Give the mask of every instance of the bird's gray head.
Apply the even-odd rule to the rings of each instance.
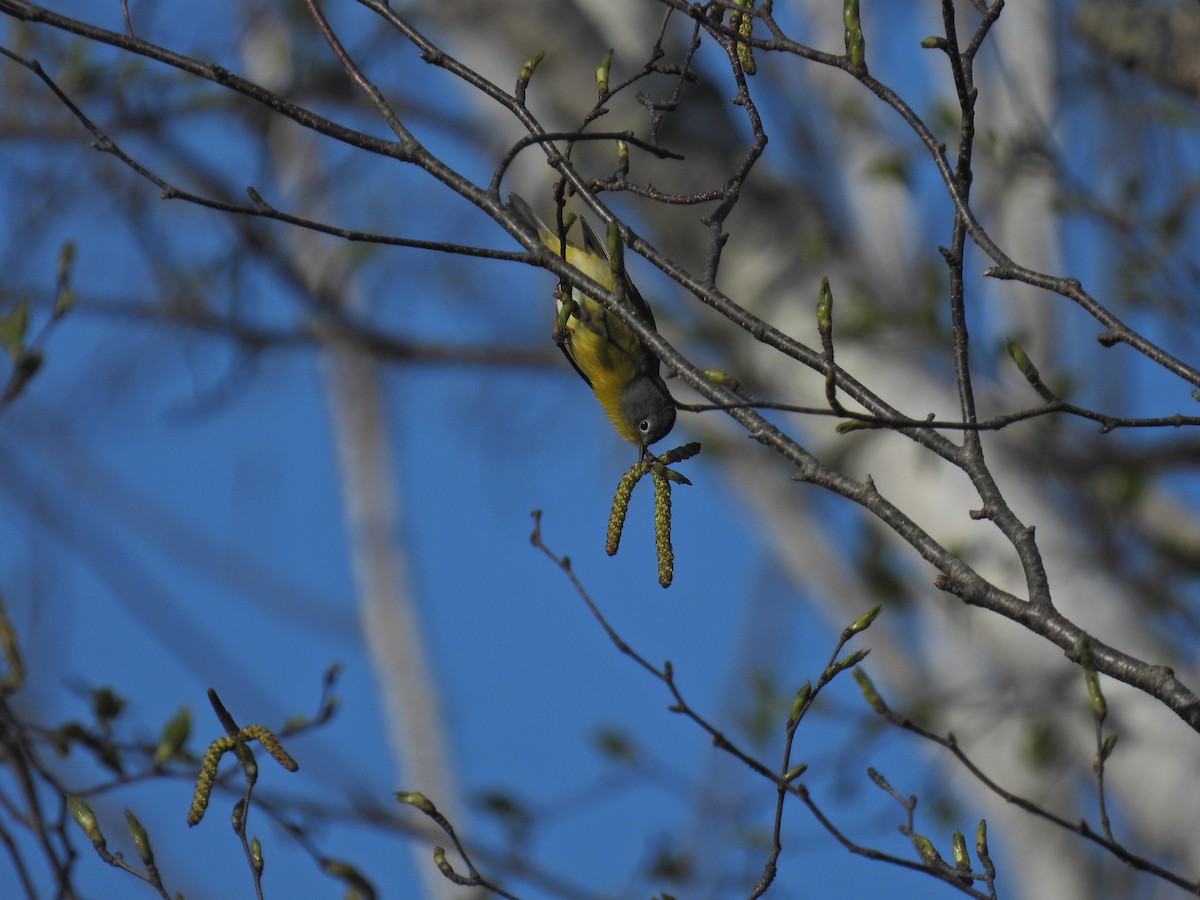
[[[634,432],[639,446],[643,449],[665,437],[672,429],[676,419],[676,407],[661,379],[642,373],[631,380],[621,392],[620,403],[622,413]]]

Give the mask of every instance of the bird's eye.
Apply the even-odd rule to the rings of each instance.
[[[651,427],[651,423],[649,419],[642,419],[638,424],[639,430],[644,434],[649,432]]]

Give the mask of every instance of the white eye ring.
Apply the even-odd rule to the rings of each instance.
[[[649,419],[642,419],[638,424],[638,428],[642,433],[646,433],[650,431],[651,424]]]

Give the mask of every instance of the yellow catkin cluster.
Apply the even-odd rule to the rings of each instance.
[[[671,509],[670,482],[661,466],[654,466],[652,473],[655,490],[655,507],[654,514],[656,547],[658,563],[658,576],[660,585],[665,588],[671,584],[673,577],[673,568],[674,558],[670,532],[671,524]]]
[[[218,738],[211,743],[203,756],[192,801],[187,818],[188,825],[196,825],[201,821],[207,809],[221,757],[226,753],[251,740],[257,740],[280,765],[293,773],[300,767],[286,751],[272,732],[260,723],[242,727],[235,736],[228,735]]]
[[[614,498],[608,524],[605,549],[608,555],[613,556],[618,549],[633,489],[646,474],[651,473],[655,488],[655,509],[654,513],[659,582],[664,588],[672,583],[674,558],[670,535],[671,515],[670,481],[691,484],[683,475],[666,467],[694,456],[700,451],[700,443],[692,442],[664,453],[656,459],[642,460],[630,468],[619,481]]]
[[[618,548],[633,489],[638,481],[649,471],[650,463],[642,460],[629,469],[621,478],[616,489],[609,520],[605,548],[609,556],[615,555]]]
[[[187,817],[187,823],[191,826],[198,824],[203,817],[209,802],[218,766],[221,756],[236,744],[232,737],[224,736],[213,741],[203,756],[191,805]]]
[[[692,442],[673,449],[661,455],[660,459],[665,464],[672,464],[680,462],[690,458],[694,456],[700,452],[701,446],[700,442]]]
[[[299,765],[282,746],[274,734],[265,726],[258,724],[252,724],[241,729],[240,736],[244,739],[256,739],[270,755],[285,769],[292,772],[298,771]]]
[[[749,38],[753,29],[754,17],[750,14],[732,10],[730,16],[730,26],[743,38]],[[756,74],[757,69],[752,46],[746,43],[739,42],[737,49],[737,55],[745,75],[752,75]],[[748,10],[753,9],[754,0],[735,0],[736,4]]]

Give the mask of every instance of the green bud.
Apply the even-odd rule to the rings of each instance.
[[[0,318],[0,345],[15,363],[23,354],[25,337],[29,324],[28,298],[22,297],[17,302],[7,313]]]
[[[843,632],[844,640],[867,629],[878,616],[882,608],[882,604],[878,604],[863,614],[846,628],[848,629]]]
[[[325,873],[346,883],[349,889],[346,894],[347,900],[352,897],[365,898],[374,898],[377,892],[375,888],[361,872],[352,864],[346,861],[327,858],[323,858],[320,862],[321,868]],[[350,893],[352,889],[355,893]]]
[[[231,826],[236,834],[241,834],[245,828],[247,809],[245,798],[243,797],[237,800],[231,812]]]
[[[162,765],[179,753],[190,735],[190,709],[185,706],[181,706],[177,713],[164,724],[153,757],[153,763],[156,767]]]
[[[69,275],[70,270],[73,265],[76,253],[76,248],[74,242],[66,240],[60,248],[57,261],[57,276],[60,281],[65,280]]]
[[[971,864],[964,835],[959,831],[956,830],[952,836],[952,856],[955,866],[961,872],[970,872]]]
[[[1030,383],[1040,383],[1040,374],[1023,349],[1016,341],[1009,339],[1005,342],[1006,351],[1021,372]]]
[[[1115,732],[1106,736],[1102,744],[1100,755],[1101,761],[1106,761],[1111,755],[1114,750],[1117,743],[1119,735]]]
[[[97,827],[94,813],[87,802],[73,795],[67,795],[66,801],[68,809],[75,820],[84,830],[90,834],[91,830]]]
[[[265,864],[262,851],[262,847],[260,839],[255,835],[249,843],[250,859],[251,864],[256,874],[261,875]]]
[[[911,839],[913,845],[924,862],[929,865],[945,865],[944,861],[931,841],[919,833],[913,832]]]
[[[1085,679],[1087,686],[1089,695],[1092,705],[1094,718],[1098,721],[1102,721],[1106,718],[1107,710],[1106,701],[1101,691],[1098,675],[1093,671],[1085,674]]]
[[[1094,719],[1098,722],[1103,722],[1106,717],[1107,708],[1100,684],[1098,675],[1095,670],[1091,650],[1090,638],[1085,634],[1080,640],[1076,646],[1079,657],[1079,663],[1084,675],[1086,687],[1092,706]]]
[[[63,287],[56,292],[54,305],[52,313],[52,317],[56,319],[60,318],[73,308],[75,301],[75,296],[73,290],[69,287]]]
[[[785,783],[789,783],[793,781],[805,772],[808,768],[807,763],[800,763],[788,770],[784,775],[783,779]]]
[[[624,247],[622,242],[618,225],[615,219],[608,222],[606,232],[608,250],[610,258],[610,267],[615,276],[619,276],[623,269],[623,253]]]
[[[346,875],[355,870],[353,865],[344,861],[327,858],[321,860],[321,867],[324,872],[335,878],[344,878]]]
[[[855,72],[866,73],[865,54],[865,38],[862,31],[859,8],[859,0],[844,0],[843,11],[846,53],[852,68]]]
[[[320,864],[323,872],[335,878],[341,878],[343,874],[353,868],[350,864],[343,861],[330,858],[322,858]]]
[[[544,58],[545,51],[538,51],[523,64],[518,75],[515,92],[519,99],[524,100],[525,95],[528,84],[537,67]]]
[[[614,51],[610,48],[604,55],[596,70],[596,80],[599,93],[601,99],[607,98],[609,89],[609,78]]]
[[[449,879],[454,880],[457,874],[446,858],[446,854],[444,848],[440,846],[435,846],[433,854],[435,864],[442,874]]]
[[[317,722],[322,723],[329,720],[336,712],[340,708],[341,702],[340,698],[336,696],[331,696],[323,703],[318,715]]]
[[[888,708],[869,677],[862,668],[856,667],[852,673],[864,697],[875,712],[881,714],[886,713]]]
[[[84,831],[89,840],[97,850],[103,853],[106,849],[106,841],[97,822],[93,811],[87,803],[79,797],[68,795],[65,800],[72,816]]]
[[[154,857],[147,832],[135,815],[128,807],[124,811],[128,828],[139,856],[143,863],[150,867],[154,865]]]
[[[692,485],[692,482],[687,477],[673,469],[663,467],[662,472],[665,477],[674,483],[688,485]]]
[[[397,791],[394,796],[398,801],[414,807],[428,815],[434,814],[436,811],[434,804],[430,801],[421,792],[409,792]]]
[[[855,651],[830,665],[825,674],[827,678],[831,678],[843,671],[847,669],[855,666],[865,658],[869,653],[871,649],[867,648]]]
[[[241,766],[247,782],[252,786],[256,784],[259,772],[257,761],[251,750],[245,743],[235,740],[231,748],[234,752]]]
[[[828,277],[823,275],[820,285],[816,312],[819,331],[822,335],[827,334],[832,328],[832,309],[833,299]]]
[[[790,727],[799,721],[804,710],[810,700],[812,694],[812,690],[810,682],[806,681],[797,692],[794,697],[788,721],[788,726]]]

